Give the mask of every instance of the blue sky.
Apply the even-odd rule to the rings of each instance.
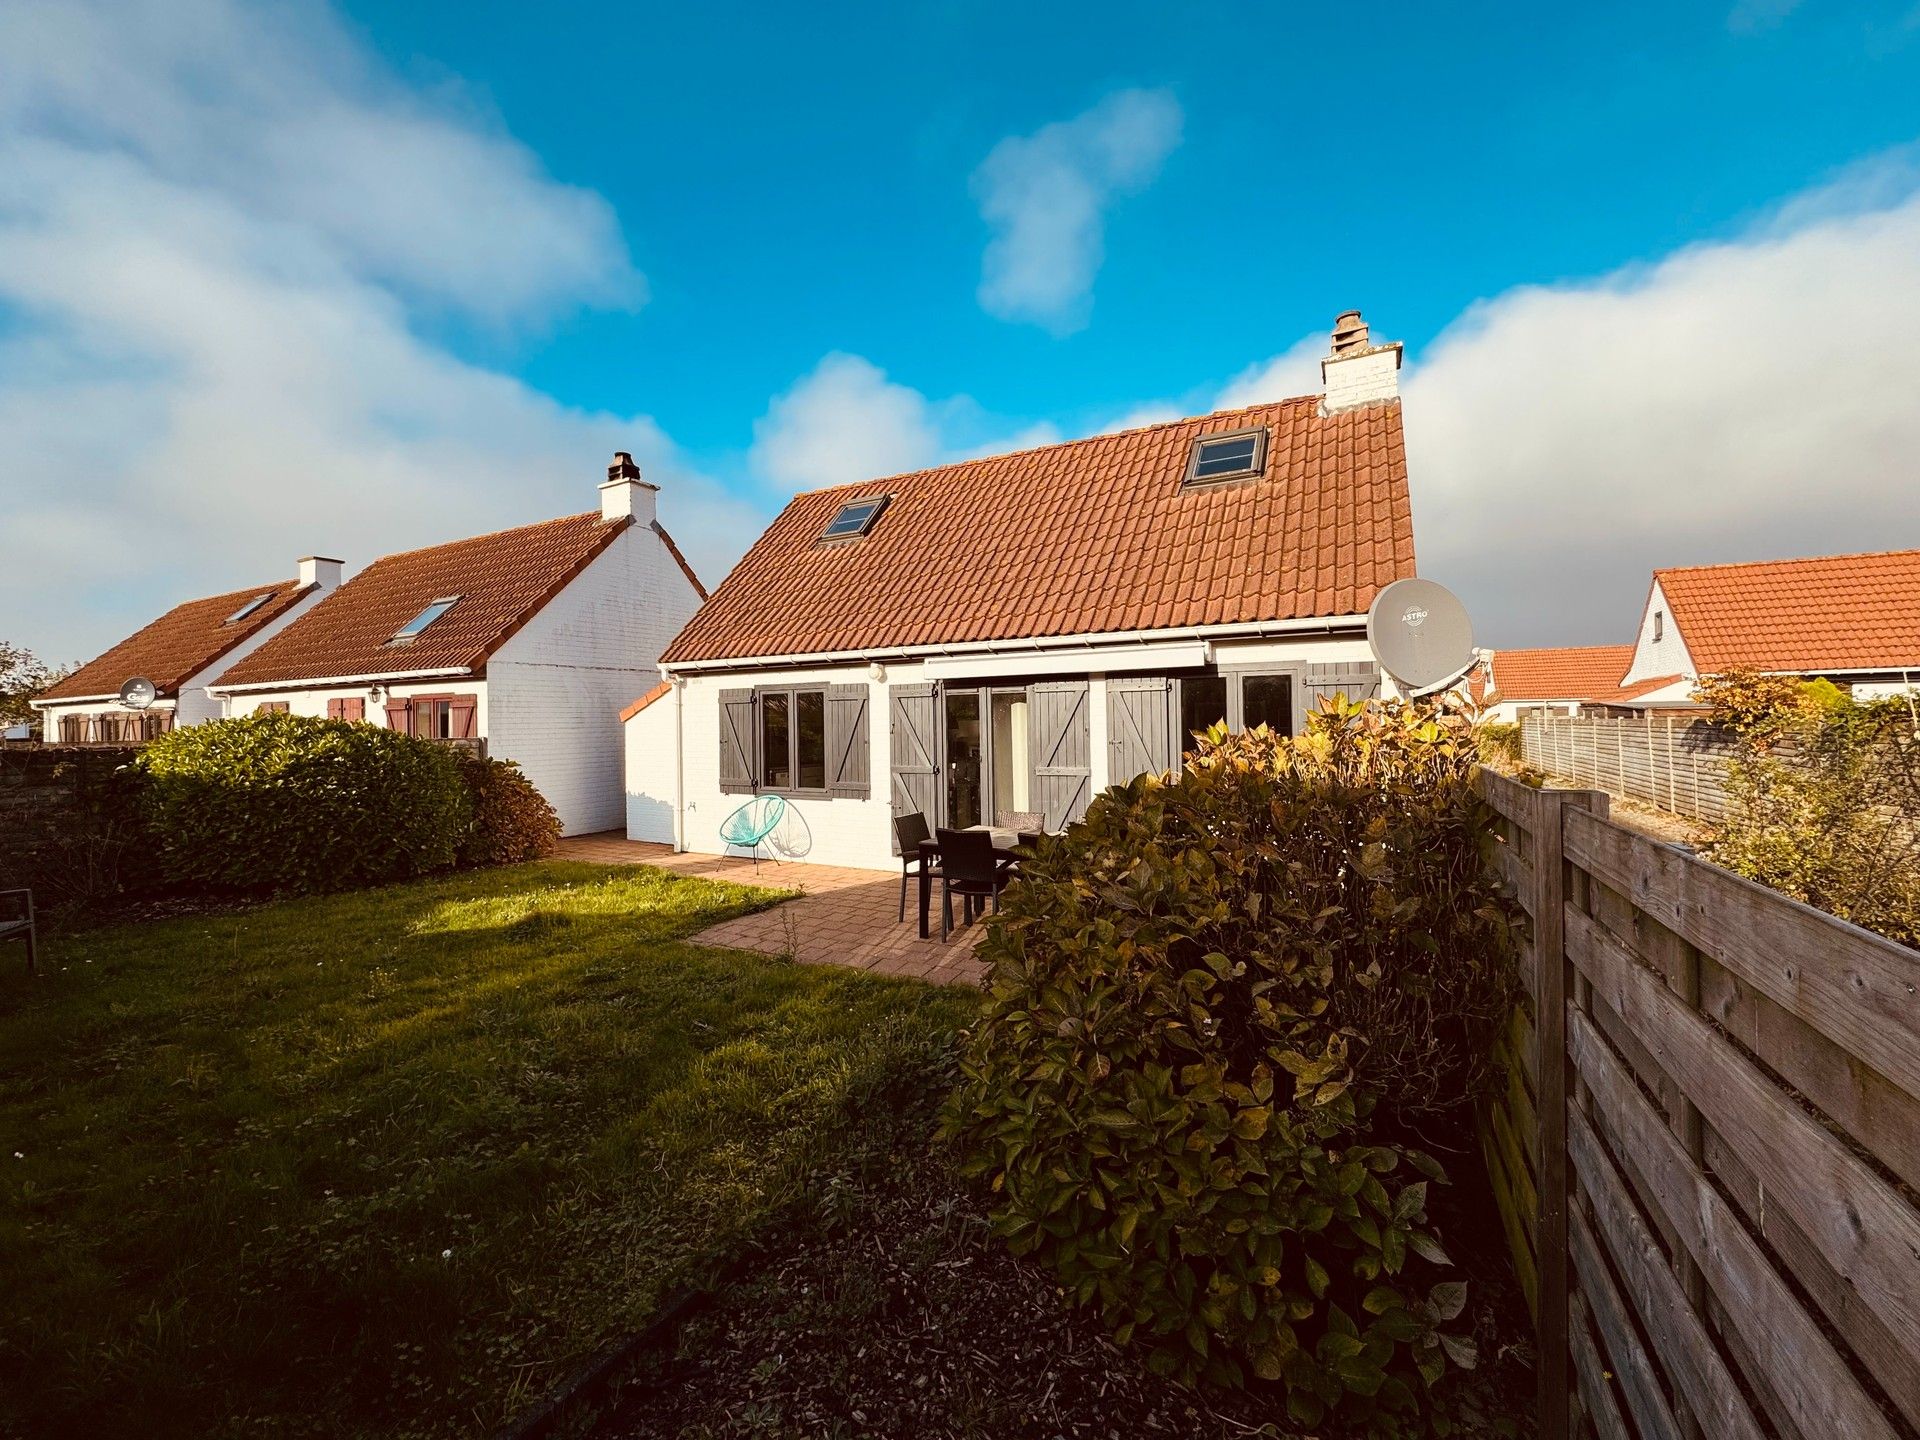
[[[869,6],[853,7],[119,4],[1,0],[0,217],[0,496],[17,559],[0,578],[0,634],[60,659],[90,656],[175,599],[258,582],[315,549],[361,564],[381,552],[586,508],[607,451],[627,447],[664,486],[661,516],[716,579],[792,489],[1307,388],[1332,315],[1350,304],[1408,347],[1407,414],[1421,568],[1466,594],[1487,643],[1581,643],[1626,638],[1652,566],[1918,544],[1920,245],[1920,7],[1764,0],[1636,7]]]

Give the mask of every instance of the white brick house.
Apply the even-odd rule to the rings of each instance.
[[[624,824],[619,706],[652,678],[665,643],[696,611],[705,592],[655,515],[655,489],[623,453],[610,465],[599,511],[382,558],[367,567],[301,621],[219,676],[209,690],[235,716],[266,708],[371,722],[422,736],[481,747],[494,758],[516,761],[554,807],[567,835],[617,828]]]
[[[698,851],[719,851],[721,822],[755,794],[781,794],[789,803],[773,848],[791,858],[876,869],[895,866],[892,819],[917,810],[931,827],[995,822],[1003,812],[1038,812],[1049,829],[1069,824],[1109,784],[1177,764],[1189,733],[1216,721],[1294,730],[1323,696],[1378,694],[1382,678],[1365,642],[1365,612],[1381,586],[1415,572],[1397,372],[1399,346],[1369,346],[1356,313],[1338,322],[1324,393],[796,496],[665,653],[660,683],[625,710],[628,835]]]
[[[32,703],[41,714],[43,739],[50,743],[134,743],[170,729],[220,717],[222,704],[206,690],[213,678],[303,616],[340,583],[341,561],[323,556],[300,559],[296,576],[180,604],[54,685]],[[146,710],[132,710],[118,703],[121,686],[135,677],[152,681],[158,694]]]

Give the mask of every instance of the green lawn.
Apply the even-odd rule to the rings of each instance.
[[[85,932],[49,947],[40,979],[25,977],[16,948],[0,953],[0,1434],[475,1434],[507,1418],[607,1340],[641,1325],[664,1291],[793,1199],[811,1177],[883,1152],[973,998],[970,994],[690,946],[683,936],[767,902],[773,893],[664,874],[553,862],[207,918]]]

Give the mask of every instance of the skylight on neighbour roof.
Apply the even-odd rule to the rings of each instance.
[[[863,535],[870,529],[888,502],[889,497],[883,495],[850,502],[842,506],[822,533],[821,540],[848,539]]]
[[[224,624],[234,624],[248,617],[273,598],[274,592],[268,592],[250,599],[225,620]]]
[[[1263,469],[1266,432],[1261,429],[1230,434],[1201,437],[1194,443],[1185,483],[1203,483],[1258,475]]]
[[[403,627],[395,633],[389,643],[409,642],[416,638],[428,627],[449,611],[461,597],[452,596],[435,599]]]

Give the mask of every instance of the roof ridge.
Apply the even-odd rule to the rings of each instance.
[[[930,466],[795,492],[794,498],[828,494],[841,490],[866,488],[989,461],[1005,461],[1045,451],[1061,451],[1080,446],[1221,417],[1320,400],[1320,395],[1292,396],[1115,430],[1110,430],[1011,450],[975,455]]]
[[[1913,547],[1898,548],[1863,552],[1844,552],[1824,555],[1788,557],[1770,560],[1754,560],[1660,567],[1654,570],[1655,576],[1695,571],[1745,569],[1805,564],[1817,564],[1843,560],[1861,560],[1902,556],[1920,556],[1920,548]]]
[[[370,569],[387,561],[400,559],[466,544],[489,540],[512,534],[551,527],[591,518],[598,520],[603,518],[598,511],[587,511],[579,513],[521,525],[507,526],[496,530],[381,555],[370,561],[366,569]]]

